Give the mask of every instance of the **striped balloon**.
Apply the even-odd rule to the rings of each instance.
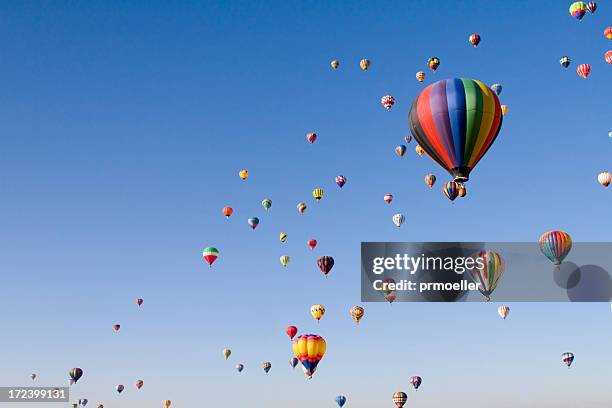
[[[424,72],[420,71],[418,72],[417,72],[415,76],[416,78],[419,82],[423,82],[426,76],[426,74]]]
[[[597,4],[595,2],[591,1],[592,2],[588,2],[586,6],[589,13],[594,14],[597,8]]]
[[[309,380],[315,372],[319,363],[325,354],[326,350],[326,343],[323,337],[313,334],[308,334],[304,335],[301,335],[293,339],[293,351],[295,356],[302,365],[302,369]]]
[[[501,318],[505,320],[508,315],[510,311],[510,309],[508,306],[504,305],[498,307],[498,313],[499,314]]]
[[[405,404],[407,400],[407,394],[403,392],[399,391],[393,394],[393,401],[398,408],[402,408]]]
[[[395,148],[395,152],[396,152],[398,156],[403,157],[407,149],[408,148],[404,145],[400,145]]]
[[[611,173],[606,171],[607,172],[603,172],[599,173],[598,178],[598,182],[602,185],[607,188],[612,182],[612,175]]]
[[[428,185],[430,188],[435,184],[436,180],[436,176],[432,174],[427,174],[424,180],[427,186]]]
[[[497,95],[480,81],[463,78],[453,78],[439,81],[426,87],[415,99],[409,114],[409,123],[411,132],[419,144],[431,158],[444,168],[458,181],[468,181],[470,173],[495,141],[502,124],[502,111]]]
[[[557,266],[560,265],[565,258],[569,253],[572,247],[572,241],[570,236],[568,233],[561,231],[556,230],[545,233],[539,238],[539,247],[542,253]]]
[[[569,368],[572,364],[574,360],[574,354],[570,352],[567,352],[562,354],[562,360],[565,365]]]
[[[217,248],[211,247],[205,247],[202,254],[203,255],[203,259],[208,263],[211,268],[212,264],[216,261],[219,256],[219,252]]]
[[[471,257],[476,260],[482,258],[482,262],[480,265],[477,261],[474,269],[467,269],[474,283],[478,284],[478,289],[485,297],[488,302],[490,300],[490,296],[495,289],[504,272],[504,261],[500,254],[494,251],[483,250]]]
[[[324,191],[323,190],[319,188],[315,188],[313,191],[313,196],[317,202],[321,200],[321,199],[324,195]]]
[[[443,192],[446,197],[451,201],[454,201],[458,195],[458,185],[456,182],[452,181],[451,182],[447,182],[443,187]]]
[[[571,4],[570,9],[569,7],[569,12],[571,16],[576,18],[580,21],[583,18],[587,11],[587,6],[585,2],[579,1]]]
[[[584,79],[586,79],[589,75],[591,71],[591,68],[589,64],[580,64],[577,68],[577,74]]]
[[[403,224],[405,220],[405,216],[403,214],[399,213],[397,214],[395,214],[392,218],[393,223],[399,228]]]
[[[612,50],[608,50],[604,55],[605,60],[608,64],[612,64]]]

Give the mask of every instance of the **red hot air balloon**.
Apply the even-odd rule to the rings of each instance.
[[[141,389],[144,384],[144,381],[142,380],[138,380],[136,383],[136,385],[137,389]]]
[[[141,298],[137,298],[136,302],[138,306],[141,306],[143,303],[143,299]]]
[[[612,64],[612,50],[608,50],[605,54],[604,56],[605,60],[608,64]]]
[[[481,40],[481,38],[479,34],[473,34],[469,36],[469,42],[475,47],[477,47]]]
[[[328,277],[327,276],[333,267],[334,265],[334,259],[330,256],[322,256],[317,260],[317,264],[324,275],[324,276]]]
[[[224,207],[223,210],[223,214],[228,220],[233,213],[233,208],[231,207]]]
[[[296,335],[298,331],[297,327],[293,326],[288,326],[285,331],[286,333],[292,340],[295,335]]]
[[[317,245],[317,240],[313,239],[311,239],[307,241],[307,244],[310,248],[312,251]]]
[[[586,79],[589,75],[591,71],[591,68],[589,64],[580,64],[577,68],[577,74],[584,79]]]

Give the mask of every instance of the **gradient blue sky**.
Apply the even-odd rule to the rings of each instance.
[[[166,397],[176,406],[335,407],[334,396],[347,395],[347,407],[392,407],[391,394],[399,389],[409,393],[408,407],[473,407],[601,408],[610,404],[612,317],[609,304],[512,304],[508,321],[496,315],[497,304],[368,304],[360,328],[349,318],[348,309],[360,301],[360,241],[535,241],[542,232],[555,228],[567,230],[576,241],[609,241],[611,194],[596,183],[597,172],[610,169],[611,69],[602,56],[612,45],[601,33],[612,21],[611,2],[600,1],[597,13],[578,24],[568,13],[569,2],[541,1],[233,2],[60,2],[10,1],[0,3],[0,323],[2,327],[0,385],[28,385],[31,371],[39,374],[38,385],[66,385],[68,369],[77,365],[86,371],[72,395],[109,408],[159,406]],[[500,100],[510,107],[497,142],[472,174],[467,198],[451,205],[442,195],[438,185],[430,192],[423,183],[424,173],[435,172],[440,183],[449,179],[435,163],[414,153],[414,141],[402,160],[393,151],[407,133],[407,112],[422,86],[413,77],[418,70],[428,71],[426,82],[461,75],[504,85]],[[329,349],[312,381],[288,367],[292,349],[283,329],[289,324],[325,336]],[[337,264],[326,280],[314,264],[319,255],[333,255]],[[212,271],[200,259],[201,249],[212,244],[222,252]],[[313,303],[324,303],[328,312],[318,325],[308,314]],[[390,113],[380,107],[380,96],[390,93],[398,100]],[[586,61],[593,67],[588,81],[576,76],[575,67]],[[424,380],[418,394],[409,389],[408,378],[418,373]],[[426,68],[427,58],[436,55],[443,61],[434,75]],[[406,224],[398,230],[390,220],[395,211],[406,214]],[[560,361],[565,350],[577,354],[570,371]],[[310,194],[315,186],[328,193],[318,205]],[[228,222],[220,213],[224,204],[234,206],[235,214]],[[476,50],[466,40],[473,31],[483,36]],[[360,72],[357,61],[365,57],[372,61],[371,71]],[[260,216],[260,228],[251,232],[245,219]],[[565,54],[573,59],[570,68],[564,71],[557,61]],[[350,179],[341,191],[333,182],[339,173]],[[304,140],[309,130],[320,134],[314,146]],[[241,167],[252,172],[246,183],[236,176]],[[294,207],[301,200],[310,206],[302,217]],[[291,255],[290,267],[282,269],[277,257]],[[259,203],[268,196],[274,202],[267,214]],[[313,253],[304,244],[311,237],[320,242]],[[396,195],[391,207],[381,200],[385,192]],[[220,355],[224,346],[234,350],[228,362]],[[260,369],[263,361],[273,362],[268,376]],[[331,59],[341,60],[339,71],[329,69]],[[122,396],[113,391],[119,382],[127,386]],[[240,375],[233,368],[239,361],[247,366]],[[277,238],[282,230],[290,237],[283,245]],[[133,385],[138,378],[146,382],[139,392]],[[139,311],[134,302],[138,296],[146,300]],[[119,335],[110,327],[122,323]]]

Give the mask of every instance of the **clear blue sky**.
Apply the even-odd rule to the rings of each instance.
[[[391,394],[399,389],[409,393],[409,407],[605,407],[610,401],[612,313],[608,304],[513,304],[506,322],[496,315],[497,304],[368,304],[360,327],[356,328],[347,311],[360,301],[360,241],[535,241],[541,233],[554,228],[567,230],[576,241],[610,241],[612,196],[595,181],[599,171],[611,170],[610,107],[612,68],[602,57],[612,45],[601,33],[612,21],[611,2],[601,1],[596,14],[579,23],[569,16],[569,2],[543,1],[280,2],[51,2],[13,1],[0,4],[0,316],[2,327],[0,385],[24,385],[35,371],[40,385],[66,384],[68,369],[78,365],[86,374],[72,389],[73,396],[111,407],[156,407],[167,397],[175,406],[334,407],[337,393],[348,396],[347,408],[392,407]],[[497,142],[471,175],[467,198],[450,205],[438,187],[449,178],[431,159],[416,156],[413,142],[402,160],[392,151],[408,132],[407,115],[412,99],[431,80],[460,76],[504,84],[500,100],[510,107]],[[312,381],[288,367],[292,349],[283,329],[289,324],[325,336],[329,349]],[[314,264],[319,255],[333,255],[337,264],[326,280]],[[201,249],[212,244],[222,253],[211,271],[201,260]],[[308,314],[313,303],[324,303],[328,312],[318,325]],[[390,113],[380,107],[380,96],[390,93],[398,100]],[[582,61],[592,64],[591,76],[583,81],[574,70]],[[577,358],[569,371],[560,362],[562,352],[573,351]],[[418,394],[409,389],[409,377],[418,373],[424,380]],[[431,55],[442,59],[439,70],[432,75],[425,65]],[[398,230],[390,220],[395,211],[406,214],[406,224]],[[439,182],[430,192],[422,178],[433,171]],[[476,50],[466,40],[475,31],[483,37]],[[557,61],[565,54],[573,58],[571,67],[564,71]],[[317,186],[327,193],[316,205],[310,193]],[[228,221],[220,213],[224,205],[234,206],[235,215]],[[349,178],[342,191],[333,182],[339,173]],[[361,57],[373,61],[369,72],[358,70]],[[245,220],[254,215],[262,221],[252,232]],[[314,146],[304,140],[309,130],[320,134]],[[259,202],[269,196],[274,206],[266,214]],[[425,85],[413,78],[419,69],[428,72]],[[277,257],[291,255],[290,267],[283,269]],[[295,210],[301,200],[310,206],[302,217]],[[236,175],[243,167],[252,175],[246,183]],[[320,242],[312,253],[305,244],[310,237]],[[234,350],[228,362],[221,357],[224,346]],[[391,206],[382,201],[385,192],[396,195]],[[273,362],[268,376],[260,369],[263,361]],[[126,391],[117,397],[113,386],[125,383]],[[342,62],[338,72],[328,66],[333,58]],[[240,375],[232,368],[240,361],[247,367]],[[277,239],[281,230],[289,234],[286,244]],[[134,303],[137,296],[146,299],[140,311]],[[139,392],[133,384],[140,378],[146,383]],[[122,323],[121,333],[112,333],[113,323]]]

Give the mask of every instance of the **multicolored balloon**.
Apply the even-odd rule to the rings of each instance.
[[[496,84],[491,85],[491,89],[499,96],[501,93],[503,88],[501,84],[498,83],[494,83]]]
[[[313,196],[318,203],[324,195],[324,191],[323,190],[319,188],[315,188],[312,193]]]
[[[562,360],[565,365],[569,368],[570,368],[574,360],[574,354],[570,352],[566,352],[562,354]]]
[[[362,59],[359,64],[361,69],[364,71],[368,70],[370,65],[370,61],[367,59]]]
[[[320,256],[317,261],[317,265],[326,278],[328,274],[329,274],[333,267],[335,263],[334,258],[330,256]]]
[[[393,96],[389,95],[386,95],[381,98],[381,103],[382,105],[386,110],[390,111],[393,106],[395,103],[395,99]]]
[[[287,266],[290,260],[290,257],[286,255],[282,255],[284,256],[280,256],[279,260],[280,260],[281,265],[285,267]]]
[[[425,72],[420,71],[415,74],[416,79],[420,82],[423,82],[426,76]]]
[[[399,391],[398,391],[393,394],[393,401],[397,407],[398,408],[402,408],[405,404],[407,400],[407,394],[403,392]]]
[[[586,6],[589,13],[594,14],[597,8],[597,4],[595,2],[591,1],[592,2],[588,2]]]
[[[451,201],[454,201],[458,195],[458,185],[456,182],[452,181],[451,182],[447,182],[443,187],[443,192],[446,197]]]
[[[422,380],[420,376],[412,376],[409,381],[412,386],[413,386],[415,390],[419,390],[418,389],[422,383]]]
[[[263,207],[266,211],[270,208],[271,208],[272,204],[272,200],[267,198],[261,201],[263,202],[261,203]]]
[[[384,197],[384,201],[389,204],[391,203],[393,199],[393,195],[389,194],[385,194]]]
[[[341,188],[346,184],[347,180],[347,178],[346,177],[342,175],[337,175],[335,179],[336,184]]]
[[[308,142],[312,144],[316,141],[318,137],[316,133],[312,132],[308,133],[307,132],[306,138]]]
[[[312,316],[312,317],[318,321],[322,318],[326,311],[324,306],[320,304],[316,304],[312,306],[311,305],[310,312]]]
[[[425,152],[425,151],[421,146],[417,144],[415,147],[415,152],[421,157]]]
[[[80,368],[72,368],[69,373],[70,379],[75,383],[77,383],[80,378],[81,378],[83,374],[83,370]]]
[[[223,207],[223,209],[222,211],[224,216],[228,219],[233,213],[233,208],[231,207]]]
[[[217,260],[219,256],[219,252],[216,248],[212,247],[206,247],[203,251],[203,259],[208,263],[211,268],[212,264]]]
[[[479,44],[481,40],[481,36],[478,34],[474,33],[469,36],[469,42],[475,47],[477,47]]]
[[[295,368],[299,362],[299,360],[295,357],[294,357],[290,359],[290,366],[293,368]]]
[[[405,217],[403,214],[399,213],[398,213],[394,215],[393,214],[392,220],[395,225],[399,228],[405,221]]]
[[[335,70],[338,69],[338,68],[340,64],[338,60],[334,60],[330,62],[331,67]]]
[[[239,373],[243,371],[244,367],[244,365],[239,363],[235,367],[236,369]]]
[[[248,170],[244,169],[243,169],[239,171],[239,176],[242,180],[246,180],[249,176],[249,174]]]
[[[490,297],[500,280],[504,272],[505,268],[504,261],[500,254],[495,251],[483,250],[471,257],[474,259],[482,258],[482,269],[477,262],[474,269],[467,269],[473,281],[478,285],[478,289],[485,297],[487,301],[490,301]]]
[[[352,319],[358,324],[359,324],[360,320],[363,318],[365,311],[361,306],[353,306],[350,310],[350,314]]]
[[[406,143],[406,144],[410,144],[411,140],[412,140],[412,136],[411,135],[407,135],[407,137],[406,135],[404,139]]]
[[[569,234],[565,232],[556,230],[544,233],[539,239],[539,246],[540,250],[548,259],[552,261],[554,265],[559,266],[572,249],[572,240]]]
[[[612,174],[606,171],[607,172],[603,172],[599,173],[598,178],[598,182],[603,186],[607,188],[610,184],[612,181]]]
[[[265,373],[267,374],[271,368],[271,363],[269,362],[264,362],[262,365],[262,367]]]
[[[467,193],[466,187],[465,187],[463,183],[458,183],[458,196],[461,197],[465,197]]]
[[[575,2],[570,5],[569,12],[571,16],[576,18],[580,21],[583,18],[587,11],[587,6],[585,2],[580,1],[576,2]]]
[[[437,57],[431,57],[430,59],[429,57],[427,64],[430,69],[435,72],[439,66],[440,64],[440,59]]]
[[[307,242],[308,247],[312,250],[317,246],[317,240],[313,239],[309,239]]]
[[[301,202],[297,205],[297,209],[300,214],[303,214],[305,211],[307,207],[306,203],[302,202]]]
[[[395,151],[399,157],[403,157],[407,149],[408,148],[404,145],[400,145],[395,148]]]
[[[604,28],[604,35],[607,39],[612,40],[612,26],[611,26]]]
[[[326,350],[326,343],[322,336],[311,334],[306,334],[298,337],[293,340],[293,351],[295,355],[301,363],[304,372],[308,379],[311,379],[316,370],[318,365],[325,354]]]
[[[563,56],[560,60],[560,65],[566,68],[570,65],[571,61],[571,59],[567,56]]]
[[[435,183],[436,181],[436,176],[430,173],[425,176],[424,180],[427,186],[431,188]]]
[[[586,79],[589,75],[591,71],[591,68],[589,64],[580,64],[577,68],[577,74],[584,79]]]
[[[258,217],[250,217],[247,221],[249,226],[254,230],[258,225],[259,224],[259,220]]]
[[[503,319],[505,320],[508,315],[509,315],[510,309],[508,306],[502,305],[503,306],[499,306],[498,311],[499,316]]]
[[[291,340],[294,338],[298,331],[298,328],[295,326],[288,326],[285,331],[285,333],[289,336]]]

